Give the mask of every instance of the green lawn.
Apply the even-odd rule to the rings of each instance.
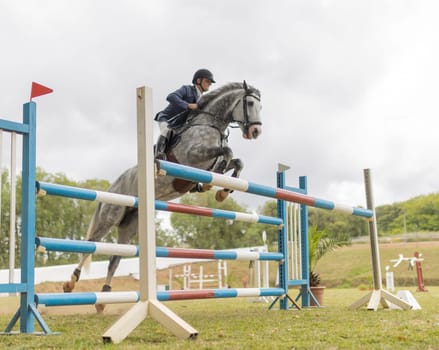
[[[110,305],[103,315],[95,315],[93,307],[50,308],[42,311],[44,320],[52,331],[62,333],[58,335],[44,336],[22,335],[0,336],[0,349],[201,349],[394,349],[439,349],[439,265],[438,242],[416,242],[418,243],[380,244],[381,264],[384,278],[384,266],[401,253],[408,257],[416,250],[423,252],[425,259],[423,266],[427,292],[416,293],[416,272],[408,269],[407,263],[394,269],[397,288],[410,290],[421,305],[422,309],[409,311],[380,309],[376,312],[368,311],[365,307],[352,311],[348,307],[367,293],[372,284],[369,244],[360,244],[339,249],[323,257],[316,269],[321,275],[323,283],[327,285],[323,308],[310,308],[299,311],[295,310],[279,311],[278,304],[269,312],[267,304],[252,302],[246,299],[224,299],[172,302],[166,303],[173,311],[199,331],[198,339],[192,341],[177,339],[160,325],[151,319],[146,320],[119,345],[103,345],[101,337],[108,327],[128,309],[128,305]],[[0,298],[0,330],[4,330],[17,308],[18,298]],[[243,280],[248,274],[248,264],[229,263],[229,272],[233,272],[233,287],[242,287]],[[276,271],[275,265],[270,273],[270,279],[274,282]],[[167,271],[160,278],[164,284],[167,280]],[[294,298],[297,294],[297,290],[290,290],[290,296]],[[44,288],[59,288],[59,284]],[[125,282],[122,290],[129,288]],[[36,324],[35,331],[41,331]],[[99,283],[94,288],[101,288]]]
[[[325,307],[298,310],[279,311],[277,306],[271,311],[267,311],[267,304],[251,302],[247,299],[224,299],[176,302],[168,302],[167,305],[186,321],[200,332],[197,340],[185,340],[177,339],[153,320],[147,319],[127,338],[119,345],[102,345],[101,334],[119,317],[110,311],[110,315],[80,314],[61,315],[47,314],[43,316],[52,331],[61,332],[61,335],[42,336],[20,335],[0,336],[0,348],[7,349],[173,349],[343,349],[439,349],[439,314],[436,309],[439,302],[439,287],[430,287],[427,293],[416,293],[412,287],[412,292],[422,307],[422,310],[403,311],[399,310],[380,309],[376,312],[368,311],[365,307],[354,311],[348,309],[349,305],[368,292],[355,289],[327,289],[325,296]],[[11,316],[1,315],[0,320],[0,327],[4,329]],[[295,297],[294,289],[290,294]]]

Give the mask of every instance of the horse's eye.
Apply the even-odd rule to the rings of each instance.
[[[254,101],[248,101],[247,104],[250,108],[251,107],[254,105]]]

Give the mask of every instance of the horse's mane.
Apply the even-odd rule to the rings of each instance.
[[[230,93],[236,90],[244,90],[243,83],[236,82],[232,82],[224,85],[208,93],[203,95],[198,102],[199,107],[202,108],[204,107],[212,101],[225,94]],[[248,92],[257,96],[260,97],[260,91],[251,86],[248,85]]]

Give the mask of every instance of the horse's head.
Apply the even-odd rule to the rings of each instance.
[[[244,80],[242,87],[244,92],[237,101],[232,111],[232,121],[237,123],[242,131],[244,139],[256,139],[262,132],[260,113],[261,109],[260,96],[260,92],[256,89],[248,86]]]
[[[243,137],[247,139],[255,139],[262,133],[260,113],[261,108],[260,99],[260,92],[256,89],[247,85],[245,81],[242,83],[229,83],[204,95],[198,103],[200,110],[191,113],[195,117],[201,115],[214,117],[214,121],[221,121],[221,128],[227,128],[231,122],[238,124],[243,133]]]

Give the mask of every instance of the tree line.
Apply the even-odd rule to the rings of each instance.
[[[179,246],[210,249],[222,249],[262,245],[261,235],[264,230],[269,244],[277,242],[278,228],[272,225],[242,222],[176,213],[171,213],[170,218],[170,227],[163,225],[162,220],[156,219],[156,240],[158,246]],[[36,235],[64,239],[84,239],[92,215],[96,207],[96,202],[51,196],[37,197],[36,208]],[[431,194],[416,197],[404,202],[376,207],[377,222],[380,235],[387,235],[425,231],[439,231],[439,194]],[[368,235],[367,221],[362,218],[338,212],[309,208],[309,225],[325,231],[340,241],[362,236]],[[1,192],[2,200],[0,234],[0,268],[7,268],[9,259],[9,210],[10,184],[7,171],[3,171]],[[235,201],[232,197],[221,203],[216,202],[214,190],[204,193],[190,193],[180,198],[180,203],[239,212],[251,212],[247,207]],[[104,191],[111,185],[107,180],[93,179],[82,181],[74,181],[61,173],[51,174],[38,167],[37,172],[37,180],[71,186]],[[47,252],[36,256],[36,266],[78,262],[78,254],[70,253]],[[21,241],[20,221],[21,211],[21,178],[17,177],[17,200],[16,247],[20,247]],[[277,217],[277,202],[269,199],[257,212],[261,215]],[[118,236],[114,228],[104,240],[108,242],[116,242]],[[19,266],[20,250],[16,248],[16,265]],[[106,257],[95,257],[94,259],[106,259]]]

